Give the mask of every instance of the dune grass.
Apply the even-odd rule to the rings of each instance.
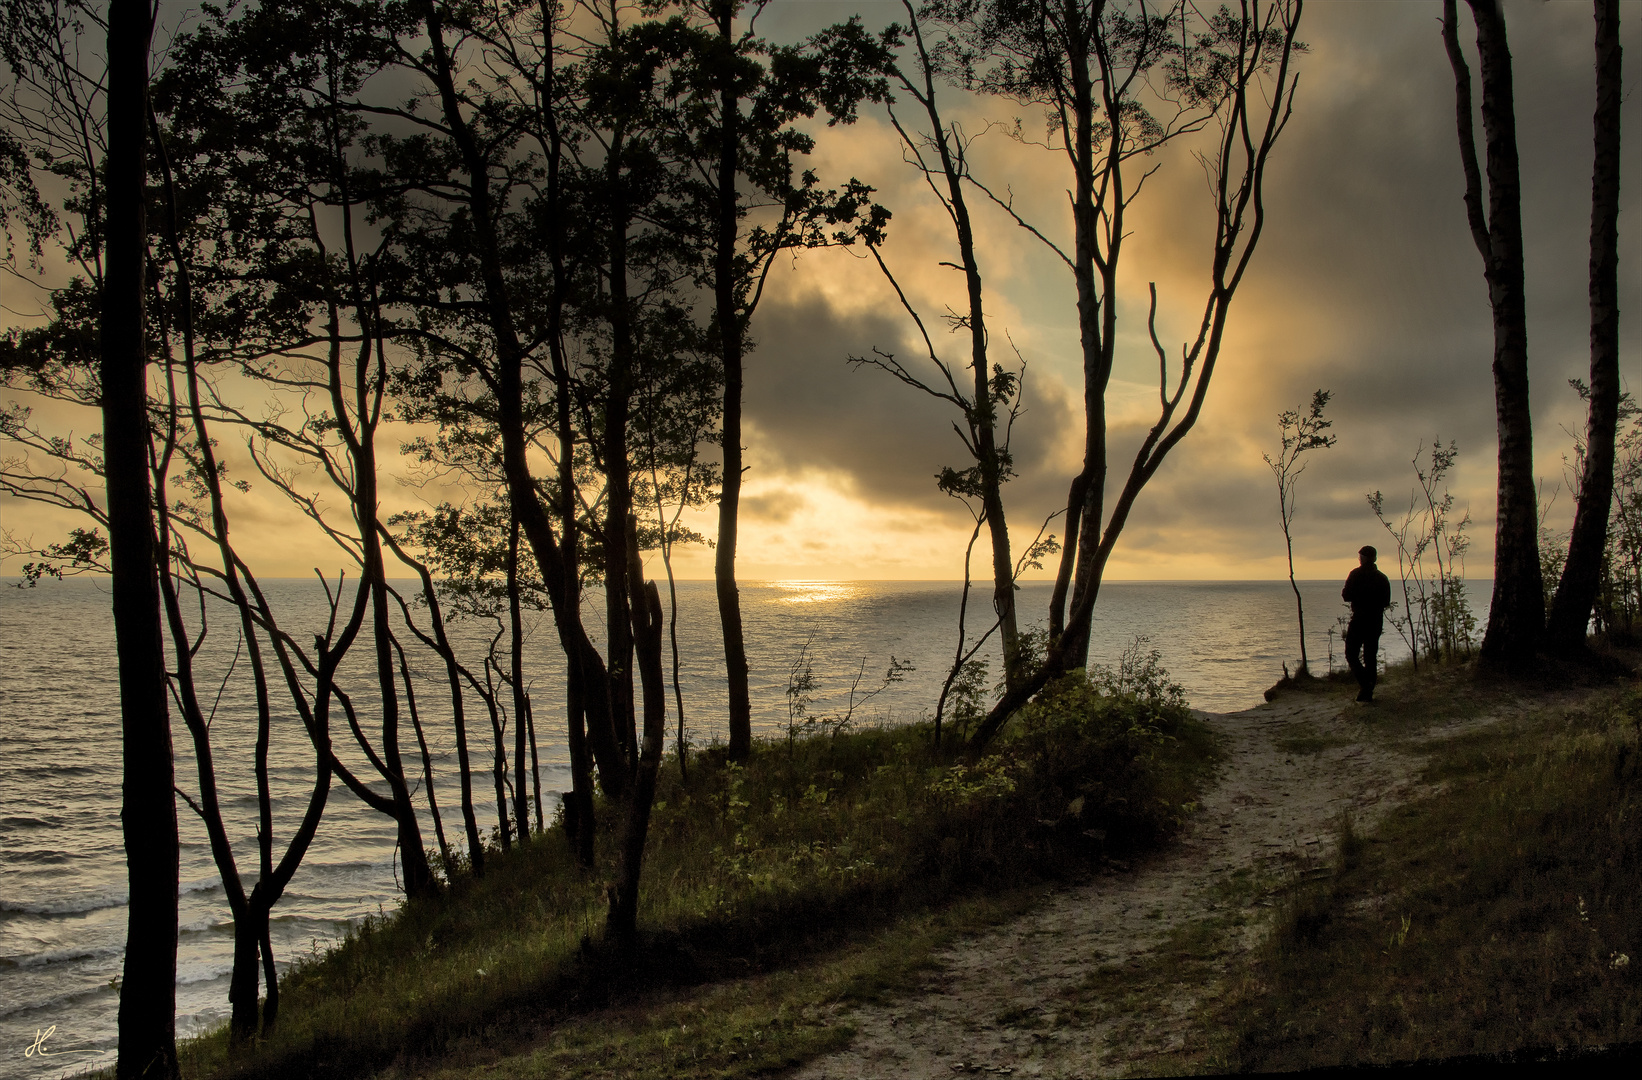
[[[1099,690],[1078,676],[1017,717],[989,757],[967,764],[934,749],[928,725],[839,731],[761,744],[743,766],[709,753],[693,759],[687,783],[671,761],[658,794],[644,870],[638,942],[623,947],[602,935],[617,813],[601,805],[601,862],[590,872],[578,867],[558,826],[490,864],[482,880],[458,880],[441,896],[362,923],[334,950],[302,960],[285,976],[278,1030],[253,1047],[231,1053],[221,1031],[180,1047],[185,1077],[361,1075],[425,1071],[441,1058],[475,1067],[552,1032],[543,1061],[523,1069],[567,1075],[736,1075],[754,1059],[769,1067],[811,1055],[841,1036],[805,1015],[905,979],[945,937],[1019,909],[1039,883],[1077,876],[1101,860],[1154,846],[1185,820],[1216,756],[1212,735],[1159,680],[1127,690],[1108,683]],[[699,1009],[710,998],[718,1019],[695,1026],[667,1011]],[[574,1022],[596,1009],[619,1020],[594,1026]],[[725,982],[719,996],[686,993],[682,990]],[[807,975],[781,974],[821,960]]]

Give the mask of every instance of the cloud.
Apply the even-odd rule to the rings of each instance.
[[[784,488],[772,492],[744,497],[739,502],[739,508],[743,519],[752,519],[773,524],[784,524],[790,521],[795,515],[809,506],[809,501],[803,493],[789,488]]]
[[[952,425],[963,420],[956,406],[900,382],[883,369],[849,360],[874,357],[874,349],[894,356],[931,385],[946,390],[909,319],[892,312],[841,312],[822,295],[814,294],[761,307],[752,330],[759,346],[748,361],[745,403],[749,447],[756,467],[784,477],[813,471],[832,474],[855,497],[867,503],[959,515],[963,512],[936,487],[935,478],[943,467],[963,468],[971,462]],[[1028,502],[1065,488],[1062,447],[1077,421],[1063,384],[1052,375],[1028,375],[1025,410],[1011,445],[1020,479],[1011,484],[1011,494]],[[965,362],[966,342],[949,338],[936,343],[952,367]],[[1012,367],[1017,363],[1010,352],[997,360]],[[863,287],[875,284],[862,267]]]
[[[1495,440],[1490,309],[1480,260],[1465,222],[1451,74],[1438,33],[1437,5],[1335,2],[1306,7],[1296,110],[1271,159],[1262,241],[1232,308],[1224,350],[1201,419],[1141,495],[1111,562],[1111,577],[1275,577],[1287,572],[1273,486],[1261,454],[1276,449],[1276,415],[1328,388],[1338,446],[1313,456],[1301,483],[1295,547],[1301,575],[1334,576],[1360,545],[1384,535],[1362,496],[1378,489],[1396,506],[1414,483],[1410,457],[1438,436],[1461,447],[1450,487],[1474,515],[1471,572],[1487,574],[1492,555]],[[777,266],[753,323],[745,402],[748,463],[741,562],[748,574],[830,577],[956,577],[971,523],[962,508],[934,487],[941,466],[966,464],[952,407],[847,359],[881,349],[930,374],[920,336],[887,284],[861,252],[816,251]],[[1584,411],[1565,381],[1587,370],[1586,273],[1593,85],[1589,7],[1518,2],[1507,5],[1523,184],[1531,375],[1539,473],[1554,482]],[[1005,493],[1018,546],[1062,500],[1082,457],[1082,374],[1072,280],[1054,254],[977,195],[973,207],[995,361],[1028,361],[1027,410],[1015,432],[1016,477]],[[1108,506],[1156,409],[1156,360],[1146,335],[1147,283],[1158,285],[1160,332],[1172,352],[1194,332],[1206,295],[1211,223],[1202,171],[1184,143],[1146,163],[1160,166],[1131,210],[1118,299],[1118,358],[1106,405],[1113,432]],[[963,341],[947,333],[940,313],[964,300],[949,222],[901,151],[884,116],[867,111],[853,128],[817,128],[816,169],[828,185],[857,175],[895,212],[885,254],[946,358],[962,363]],[[1069,237],[1064,157],[1014,142],[987,122],[1009,122],[1020,109],[942,89],[944,109],[971,134],[974,169],[1052,236]],[[260,486],[239,518],[246,538],[294,572],[338,558]],[[1624,296],[1642,289],[1642,184],[1622,188],[1620,287]],[[809,33],[852,7],[774,4],[759,28],[773,35]],[[1627,373],[1642,343],[1642,322],[1627,315],[1620,326]],[[1624,140],[1625,176],[1642,176],[1642,139]],[[29,531],[35,510],[7,501],[7,526]],[[384,499],[410,506],[427,494],[384,483]],[[1642,48],[1642,21],[1626,20],[1622,35],[1633,56]],[[711,572],[710,550],[680,554],[696,572]],[[686,517],[712,536],[716,507]],[[872,4],[868,20],[899,17],[899,5]],[[1625,102],[1625,126],[1635,130],[1642,98]],[[1565,493],[1552,509],[1553,526],[1572,511]]]

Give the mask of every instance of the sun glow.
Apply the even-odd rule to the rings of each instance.
[[[777,597],[777,603],[802,604],[839,601],[852,598],[859,590],[848,582],[809,580],[789,580],[761,583],[783,591],[784,595]]]

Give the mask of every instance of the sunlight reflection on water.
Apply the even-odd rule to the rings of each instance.
[[[789,580],[787,581],[753,582],[742,583],[743,588],[756,588],[763,587],[781,590],[782,595],[777,598],[779,602],[793,604],[836,603],[857,597],[860,590],[854,583],[833,581],[811,581]]]

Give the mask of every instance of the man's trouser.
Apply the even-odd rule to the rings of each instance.
[[[1345,643],[1347,665],[1358,682],[1361,692],[1360,697],[1371,697],[1377,681],[1376,668],[1378,645],[1382,630],[1379,619],[1370,624],[1366,621],[1360,622],[1354,618],[1348,625],[1344,639]]]

